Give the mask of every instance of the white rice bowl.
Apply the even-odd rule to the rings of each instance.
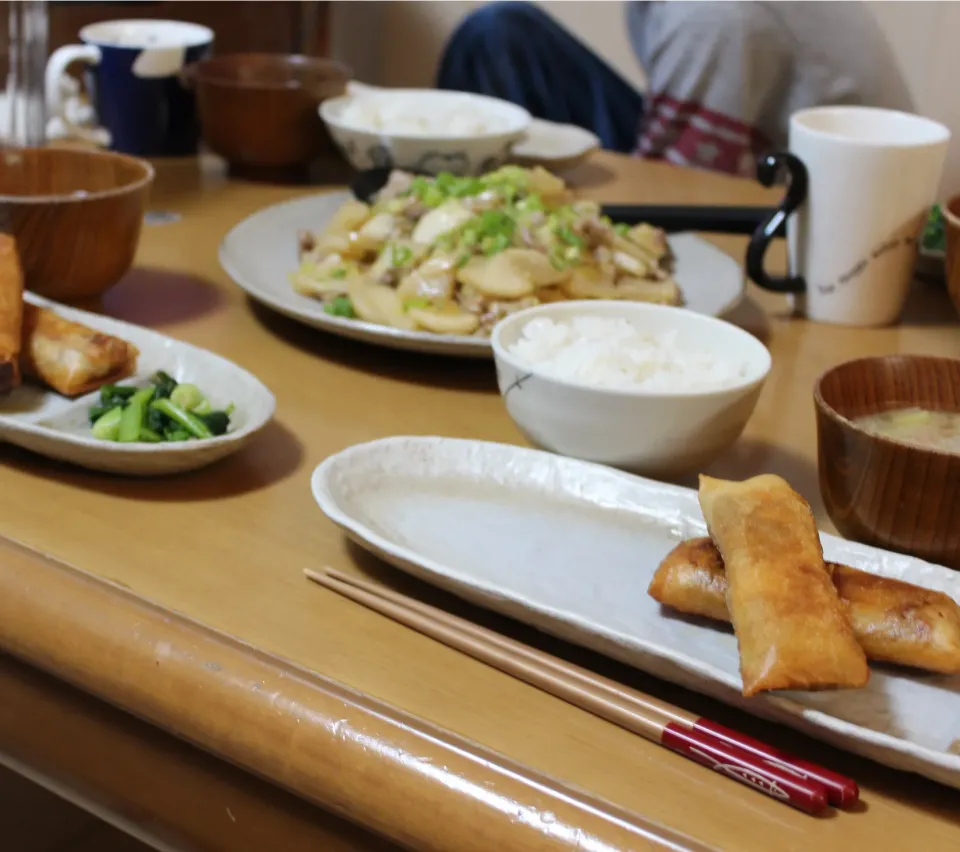
[[[419,89],[395,89],[358,92],[326,100],[319,107],[320,115],[335,142],[349,162],[358,170],[380,167],[391,167],[419,171],[430,174],[448,171],[458,175],[477,175],[497,167],[505,161],[513,144],[523,137],[532,120],[527,110],[509,102],[472,93]]]
[[[574,457],[602,463],[661,478],[701,468],[735,441],[751,416],[771,364],[770,354],[759,340],[731,323],[682,309],[634,302],[583,301],[546,304],[513,314],[496,325],[491,336],[500,390],[511,418],[533,445]]]

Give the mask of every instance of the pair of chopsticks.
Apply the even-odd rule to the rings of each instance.
[[[860,797],[856,782],[825,768],[791,756],[740,733],[472,623],[437,608],[353,576],[330,570],[321,573],[305,570],[307,578],[335,592],[544,691],[809,814],[818,814],[830,805],[850,806]]]

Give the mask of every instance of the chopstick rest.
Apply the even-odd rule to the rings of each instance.
[[[611,722],[808,813],[817,814],[827,807],[830,798],[840,799],[835,790],[829,794],[826,786],[783,760],[787,756],[749,738],[744,738],[745,748],[736,743],[739,734],[643,694],[418,601],[351,576],[333,572],[322,574],[307,570],[307,578],[407,626]],[[810,764],[828,776],[841,777]],[[856,795],[856,784],[844,778],[849,784]],[[849,803],[849,785],[845,803]]]

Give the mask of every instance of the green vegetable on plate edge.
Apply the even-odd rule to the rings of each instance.
[[[88,409],[91,433],[96,439],[124,443],[167,443],[206,439],[225,434],[229,428],[233,404],[222,410],[215,410],[200,388],[190,383],[179,383],[164,371],[159,371],[150,378],[148,387],[105,385],[101,388],[98,401]]]
[[[930,252],[944,252],[946,247],[945,228],[945,219],[940,205],[935,205],[932,209],[928,220],[921,234],[920,243],[923,250]]]

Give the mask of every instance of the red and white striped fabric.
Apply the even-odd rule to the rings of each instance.
[[[658,94],[648,100],[637,148],[639,155],[651,159],[664,159],[677,165],[701,168],[745,176],[754,176],[756,158],[763,151],[769,149],[769,143],[761,132],[737,120],[708,109],[692,101],[682,101],[665,94]]]

